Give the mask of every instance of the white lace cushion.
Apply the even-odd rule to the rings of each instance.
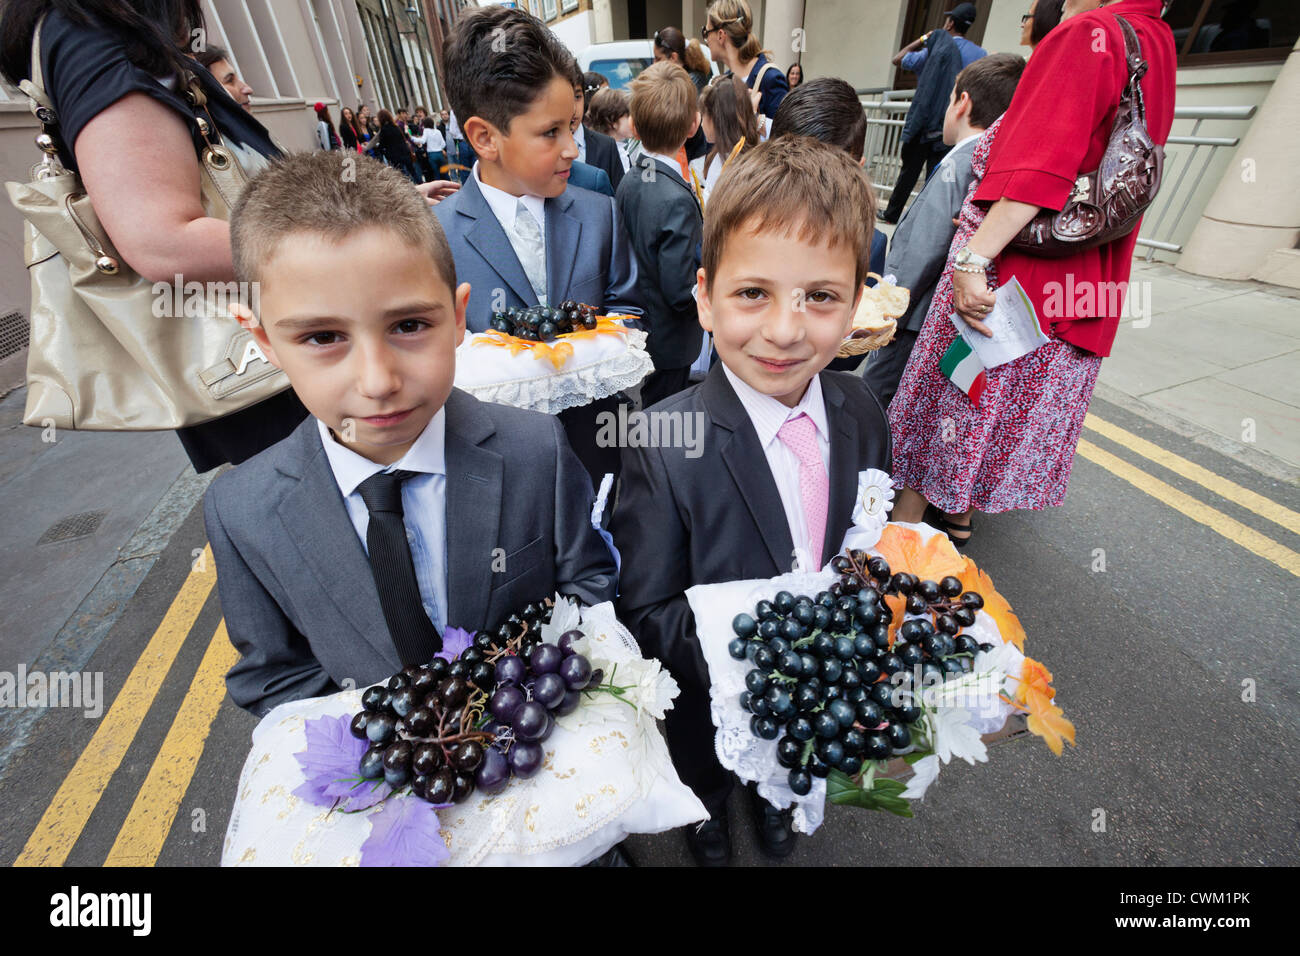
[[[634,707],[601,693],[559,722],[545,745],[543,770],[529,780],[515,779],[494,798],[475,793],[466,802],[438,812],[442,833],[451,855],[446,865],[563,866],[587,863],[632,833],[655,833],[704,820],[708,812],[676,775],[656,723],[677,693],[676,684],[656,661],[643,659],[630,635],[614,617],[612,605],[606,604],[580,612],[591,661],[625,687]],[[304,721],[310,718],[348,714],[360,709],[360,689],[278,706],[257,725],[241,777],[223,851],[222,865],[359,865],[362,844],[370,834],[369,811],[353,814],[331,813],[292,794],[305,780],[294,754],[305,748]]]
[[[457,351],[456,386],[483,400],[552,414],[610,396],[640,383],[655,368],[645,348],[646,335],[644,331],[632,329],[623,334],[606,334],[571,342],[575,352],[558,370],[547,358],[538,358],[527,349],[513,355],[505,348],[475,343],[487,337],[483,333],[468,335]]]

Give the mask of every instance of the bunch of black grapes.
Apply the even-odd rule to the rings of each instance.
[[[732,622],[735,637],[728,646],[731,657],[752,662],[739,704],[751,714],[750,731],[763,740],[777,740],[777,762],[789,769],[788,784],[798,796],[810,792],[813,776],[825,777],[834,769],[851,776],[860,772],[865,761],[885,759],[911,745],[911,725],[921,717],[913,692],[918,666],[923,685],[942,682],[947,676],[970,671],[976,651],[990,649],[960,631],[973,624],[984,599],[977,592],[966,591],[957,577],[925,582],[906,572],[892,573],[886,560],[856,549],[836,557],[831,564],[840,577],[826,590],[812,597],[781,591],[771,600],[759,601],[754,615],[741,613]],[[886,595],[905,595],[908,618],[902,622],[891,648],[889,630],[894,614],[882,598]]]
[[[551,341],[558,335],[577,331],[581,329],[592,330],[597,327],[597,311],[595,307],[566,299],[557,307],[538,305],[523,308],[511,307],[503,312],[492,313],[490,328],[505,334],[532,341]]]
[[[382,779],[395,790],[408,785],[415,794],[434,804],[460,803],[477,788],[491,795],[505,788],[511,776],[531,777],[542,767],[542,744],[554,729],[554,717],[572,712],[579,704],[581,690],[600,684],[604,676],[570,646],[583,632],[567,631],[556,645],[540,643],[540,626],[550,621],[552,607],[549,601],[529,605],[491,633],[483,632],[451,663],[436,657],[428,665],[407,668],[363,692],[362,709],[350,722],[353,736],[371,741],[359,764],[360,777],[370,780]]]

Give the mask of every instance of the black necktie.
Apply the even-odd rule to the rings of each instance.
[[[382,610],[396,649],[404,667],[426,665],[442,647],[442,639],[423,608],[403,518],[401,488],[403,481],[418,474],[407,470],[388,473],[377,473],[361,483],[357,489],[369,511],[367,538],[368,555]]]

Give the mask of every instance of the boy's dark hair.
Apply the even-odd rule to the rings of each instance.
[[[592,96],[585,122],[591,129],[612,136],[619,121],[624,117],[630,115],[629,96],[623,91],[603,87]]]
[[[280,243],[295,233],[313,233],[338,241],[366,228],[382,227],[393,232],[398,240],[428,252],[440,277],[454,295],[456,280],[453,258],[442,227],[410,180],[398,170],[371,158],[335,150],[292,153],[270,165],[248,184],[232,212],[230,224],[233,260],[237,278],[241,281],[259,281],[264,264],[271,259]]]
[[[967,93],[971,99],[970,125],[975,128],[986,129],[1008,108],[1026,64],[1024,58],[1010,53],[996,53],[981,58],[960,71],[955,80],[954,97],[959,99],[962,93]]]
[[[572,54],[540,20],[520,10],[493,5],[466,12],[458,19],[449,36],[444,52],[446,80],[449,100],[462,128],[469,118],[478,116],[508,135],[512,118],[530,109],[554,76],[569,81],[577,68]]]
[[[710,293],[728,241],[739,231],[768,232],[795,236],[800,242],[821,243],[851,249],[856,263],[856,286],[862,285],[867,275],[876,214],[875,194],[868,177],[844,151],[809,137],[786,135],[742,152],[731,162],[709,198],[704,217],[702,266]]]
[[[773,119],[770,138],[774,139],[786,134],[809,136],[844,150],[856,161],[863,157],[867,124],[865,112],[852,85],[839,78],[823,77],[802,83],[789,92],[782,101]]]

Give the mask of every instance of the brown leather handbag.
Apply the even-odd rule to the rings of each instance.
[[[1132,26],[1121,15],[1116,17],[1124,36],[1129,78],[1121,96],[1112,131],[1098,171],[1080,176],[1062,211],[1042,210],[1009,244],[1017,251],[1048,258],[1066,257],[1130,234],[1155,198],[1161,183],[1165,149],[1154,142],[1147,131],[1144,101],[1140,82],[1149,64],[1142,59],[1140,42]]]

